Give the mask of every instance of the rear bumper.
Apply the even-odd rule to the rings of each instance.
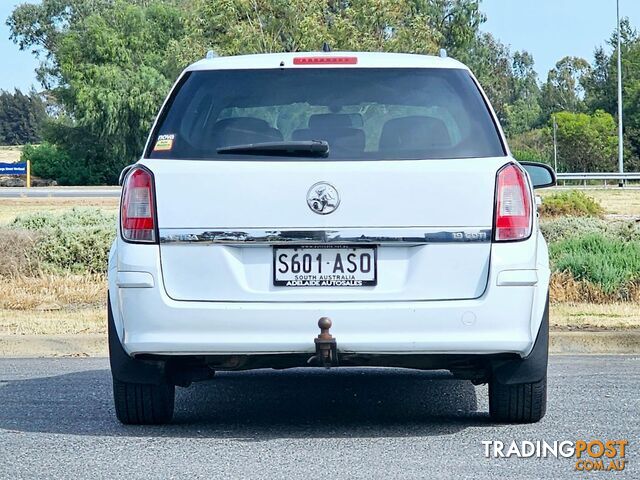
[[[333,323],[331,331],[337,342],[338,351],[343,353],[427,355],[432,354],[490,354],[513,353],[525,358],[531,352],[544,315],[549,279],[548,257],[544,240],[538,235],[526,241],[493,245],[487,286],[480,298],[467,300],[399,301],[217,302],[181,301],[170,298],[165,290],[157,245],[114,245],[110,254],[109,269],[109,288],[115,331],[126,353],[132,356],[143,354],[172,355],[222,355],[313,354],[315,350],[314,338],[320,333],[317,324],[319,317],[329,316]]]
[[[110,283],[112,307],[119,337],[126,352],[131,355],[144,354],[189,355],[303,353],[312,354],[315,349],[313,340],[319,332],[316,321],[325,315],[333,320],[332,333],[341,352],[392,354],[473,354],[516,353],[525,357],[533,346],[540,319],[535,319],[534,299],[540,294],[537,286],[490,286],[481,298],[473,300],[406,302],[351,302],[247,303],[174,301],[165,294],[160,282],[145,288],[118,287],[115,281]]]

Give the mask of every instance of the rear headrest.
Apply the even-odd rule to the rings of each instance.
[[[308,126],[311,129],[334,128],[341,128],[358,127],[362,126],[362,119],[360,114],[342,114],[329,113],[325,114],[314,114],[309,117]],[[359,117],[359,123],[357,117]]]
[[[232,118],[227,118],[217,121],[214,125],[214,130],[225,129],[230,128],[257,131],[271,128],[269,124],[265,120],[251,117],[230,117]]]
[[[272,127],[264,120],[251,117],[234,117],[220,120],[215,123],[212,129],[212,135],[213,143],[216,147],[255,143],[275,141],[281,141],[283,137],[280,131]]]
[[[429,150],[435,147],[445,147],[450,146],[451,142],[450,136],[447,128],[444,122],[437,118],[426,116],[408,116],[390,120],[385,123],[383,127],[379,143],[379,151],[387,151],[391,150],[402,151],[412,151]]]
[[[292,140],[300,141],[305,140],[324,140],[329,143],[330,153],[338,156],[342,156],[364,152],[365,146],[365,135],[363,130],[352,128],[325,128],[323,129],[301,129],[292,131]]]

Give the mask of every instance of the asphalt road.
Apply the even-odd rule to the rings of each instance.
[[[75,188],[71,187],[33,187],[28,189],[21,187],[4,187],[0,189],[0,198],[47,198],[51,197],[58,198],[97,198],[120,197],[120,187],[98,187],[94,188],[88,187]]]
[[[640,478],[640,357],[624,356],[552,357],[550,372],[549,410],[539,425],[494,425],[487,416],[487,388],[452,379],[447,374],[375,369],[264,371],[220,374],[213,381],[178,390],[175,424],[161,427],[125,427],[117,423],[112,410],[110,378],[106,359],[0,359],[0,478],[147,478],[151,479],[172,478],[241,479],[434,478],[577,479]],[[568,440],[591,439],[628,439],[625,471],[582,474],[574,470],[575,459],[485,458],[481,441]]]

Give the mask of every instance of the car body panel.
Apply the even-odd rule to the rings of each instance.
[[[164,284],[169,297],[178,300],[219,301],[275,301],[394,300],[455,299],[479,297],[485,289],[489,266],[491,225],[493,217],[495,172],[506,163],[504,158],[489,159],[409,161],[348,162],[287,161],[201,161],[147,160],[140,162],[153,172],[156,182],[158,223],[162,238],[184,230],[242,232],[248,229],[330,230],[339,231],[360,227],[361,236],[376,239],[382,230],[425,227],[434,232],[441,230],[456,232],[478,231],[485,232],[481,242],[468,241],[414,245],[409,238],[378,248],[379,285],[368,288],[308,288],[304,290],[273,286],[271,273],[273,256],[271,246],[255,246],[252,242],[230,241],[225,245],[161,242],[160,249]],[[320,180],[325,180],[335,186],[340,195],[340,206],[330,215],[317,215],[306,203],[308,189]]]
[[[453,58],[429,56],[430,55],[372,52],[335,52],[286,52],[267,54],[259,54],[232,56],[221,56],[208,59],[203,59],[186,68],[185,72],[202,70],[247,69],[294,68],[450,68],[468,70],[467,66]],[[309,57],[317,59],[329,59],[339,57],[357,57],[357,63],[326,63],[322,62],[299,64],[294,63],[294,58]]]
[[[144,160],[140,162],[155,174],[158,222],[161,229],[174,228],[232,229],[255,228],[289,228],[410,227],[419,226],[442,227],[478,227],[491,228],[493,218],[495,178],[496,171],[510,160],[506,157],[495,158],[446,160],[342,161],[316,161],[307,159],[276,161],[233,161]],[[306,201],[309,188],[321,180],[336,187],[340,196],[340,205],[331,215],[318,215],[309,208]]]

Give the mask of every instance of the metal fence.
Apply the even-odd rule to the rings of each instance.
[[[633,172],[617,173],[557,173],[558,180],[580,180],[578,181],[587,180],[640,180],[640,172]]]
[[[557,173],[558,185],[570,185],[577,186],[582,185],[586,186],[601,182],[605,187],[610,183],[614,185],[622,185],[628,182],[634,182],[635,187],[639,185],[635,182],[640,181],[640,172],[627,172],[623,173],[615,172],[603,172],[599,173]]]

